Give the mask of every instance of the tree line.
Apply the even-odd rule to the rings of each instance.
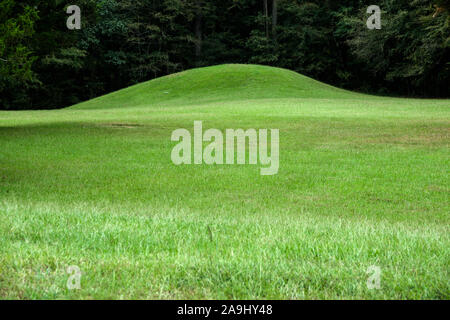
[[[1,0],[0,5],[0,109],[36,109],[65,107],[140,82],[191,68],[226,63],[252,63],[287,68],[339,87],[376,94],[418,97],[449,97],[450,69],[449,49],[450,43],[450,0],[377,0],[377,4],[382,10],[380,30],[369,30],[366,24],[369,1],[355,0],[224,0],[218,1],[196,0],[25,0]],[[68,30],[66,7],[75,4],[81,8],[81,30]]]

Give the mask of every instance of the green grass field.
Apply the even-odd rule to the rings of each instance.
[[[328,299],[450,299],[449,167],[450,100],[423,100],[374,97],[334,88],[287,70],[258,66],[224,65],[193,70],[150,81],[62,110],[46,111],[0,112],[0,298],[9,299]],[[249,165],[173,165],[170,156],[175,143],[170,140],[173,129],[184,128],[192,131],[194,120],[203,120],[203,128],[276,128],[280,130],[280,169],[276,176],[260,176],[259,166]],[[67,266],[77,265],[82,271],[81,290],[68,290]],[[366,284],[370,265],[381,268],[380,289],[368,289]]]

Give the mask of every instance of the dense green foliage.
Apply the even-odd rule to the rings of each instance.
[[[194,0],[76,0],[82,11],[82,29],[70,31],[66,27],[66,7],[74,1],[8,0],[2,2],[0,45],[0,109],[57,108],[73,104],[146,80],[194,67],[228,63],[255,63],[287,68],[337,86],[366,92],[408,96],[449,97],[448,84],[450,80],[450,34],[448,1],[428,0],[380,0],[377,4],[382,8],[382,30],[368,30],[366,25],[368,1],[356,0],[331,1],[315,0],[230,0],[216,1]],[[24,75],[19,80],[11,77],[11,72]]]
[[[13,0],[5,0],[0,3],[0,109],[9,108],[18,105],[27,106],[27,102],[24,98],[24,91],[14,92],[18,87],[26,89],[35,78],[31,67],[35,58],[32,54],[29,42],[30,37],[34,34],[34,25],[37,18],[37,11],[29,6],[25,6],[17,9]]]
[[[334,88],[290,71],[262,66],[223,65],[187,71],[147,82],[62,110],[20,111],[0,111],[0,299],[128,299],[168,298],[191,299],[450,299],[449,263],[450,259],[448,147],[449,100],[420,100],[367,96]],[[174,129],[185,128],[192,132],[193,121],[203,119],[204,129],[251,128],[280,128],[280,170],[276,176],[260,176],[258,165],[173,165],[170,156],[175,143],[169,140]],[[79,290],[68,290],[67,266],[77,265],[82,273]],[[381,267],[380,290],[367,289],[369,266]]]

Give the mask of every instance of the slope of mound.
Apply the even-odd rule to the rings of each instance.
[[[336,88],[289,70],[257,65],[245,65],[229,64],[223,65],[194,69],[159,78],[129,87],[118,91],[71,107],[79,109],[121,108],[148,105],[173,105],[236,100],[294,98],[349,98],[362,97],[363,95]]]

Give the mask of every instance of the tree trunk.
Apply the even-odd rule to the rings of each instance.
[[[269,33],[268,16],[268,0],[264,0],[264,14],[265,28],[266,38],[269,38]]]
[[[277,25],[278,15],[277,4],[277,0],[273,0],[272,5],[272,35],[275,42],[277,39]]]
[[[196,5],[197,5],[196,11],[195,26],[195,37],[196,35],[195,50],[196,61],[198,64],[202,54],[202,5],[201,1],[197,1]]]

